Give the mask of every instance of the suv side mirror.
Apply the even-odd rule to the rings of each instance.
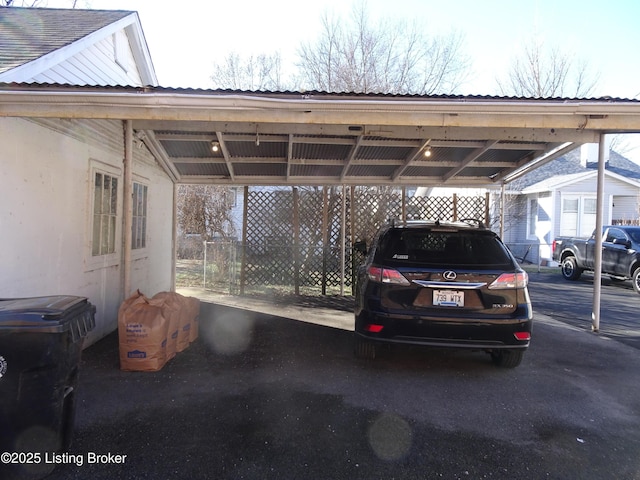
[[[362,240],[363,241],[356,241],[353,245],[353,250],[365,255],[367,254],[367,248],[366,241]]]

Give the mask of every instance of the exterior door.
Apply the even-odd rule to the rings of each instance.
[[[608,229],[603,241],[602,271],[605,273],[623,275],[627,274],[626,268],[628,249],[625,243],[629,240],[625,233],[620,229],[613,227]]]

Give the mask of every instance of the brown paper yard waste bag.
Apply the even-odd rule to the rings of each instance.
[[[198,337],[199,333],[199,325],[200,303],[199,299],[195,297],[185,297],[186,305],[187,303],[188,317],[191,322],[189,334],[189,341],[191,342],[195,341]]]
[[[144,296],[139,289],[129,297],[123,301],[119,308],[118,315],[118,319],[120,319],[124,311],[130,306],[144,298]]]
[[[170,320],[170,335],[168,347],[168,355],[170,355],[175,339],[175,351],[179,353],[186,349],[189,345],[191,322],[190,313],[187,302],[186,297],[175,292],[161,292],[152,297],[155,299],[164,299],[165,316]]]
[[[119,311],[118,327],[120,362],[121,369],[127,371],[156,371],[161,369],[167,361],[166,351],[168,328],[168,321],[163,315],[162,300],[148,299],[137,291],[134,298],[125,300]]]
[[[178,294],[171,292],[160,292],[153,296],[153,300],[159,301],[163,311],[163,316],[168,320],[167,353],[167,361],[175,357],[177,350],[177,344],[180,327],[180,319],[182,303],[178,297]]]

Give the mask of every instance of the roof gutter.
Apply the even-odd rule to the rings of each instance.
[[[550,162],[555,159],[560,157],[579,147],[580,145],[575,143],[567,142],[540,156],[534,160],[528,163],[524,166],[505,176],[502,180],[505,184],[512,182],[535,169],[540,167]]]
[[[465,100],[415,99],[393,97],[389,99],[355,98],[314,99],[303,96],[294,100],[289,93],[285,98],[274,98],[272,94],[268,96],[241,94],[166,93],[151,89],[132,88],[127,92],[96,90],[89,91],[71,87],[67,90],[50,88],[46,90],[16,89],[15,86],[0,88],[0,116],[73,118],[134,119],[210,121],[283,123],[305,123],[362,124],[470,127],[505,127],[592,130],[614,132],[640,133],[640,102],[632,101],[515,101],[510,99],[482,100],[469,99]]]

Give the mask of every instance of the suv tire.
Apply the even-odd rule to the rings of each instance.
[[[491,356],[494,364],[497,366],[505,368],[514,368],[520,365],[524,355],[524,350],[517,350],[498,350],[491,352]]]

